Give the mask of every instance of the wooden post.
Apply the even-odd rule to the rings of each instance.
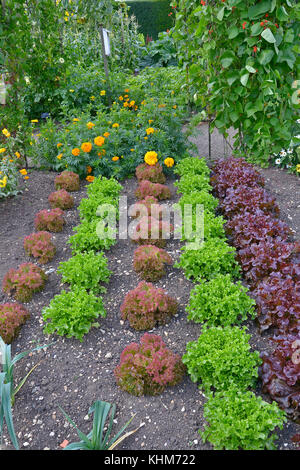
[[[111,98],[111,92],[109,74],[108,63],[107,58],[105,52],[105,48],[103,30],[103,26],[101,23],[100,28],[100,36],[102,49],[102,53],[104,65],[104,69],[107,83],[107,94],[108,104],[111,108],[112,103]]]

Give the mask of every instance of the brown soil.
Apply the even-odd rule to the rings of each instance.
[[[113,371],[125,346],[134,341],[138,341],[144,332],[137,332],[121,321],[120,307],[126,293],[135,287],[141,278],[133,271],[132,263],[135,246],[130,240],[119,240],[116,245],[106,252],[109,262],[109,267],[113,272],[104,301],[107,312],[106,318],[100,320],[100,327],[91,330],[82,343],[77,340],[44,335],[41,311],[62,288],[61,279],[56,272],[59,262],[70,259],[71,253],[67,240],[72,233],[72,227],[80,223],[76,207],[66,212],[66,225],[62,233],[54,234],[57,253],[53,261],[45,266],[46,271],[51,271],[45,289],[40,293],[34,295],[33,300],[26,305],[31,314],[30,320],[22,327],[20,335],[12,344],[13,354],[41,345],[53,343],[45,350],[41,350],[18,362],[15,373],[15,383],[19,382],[35,363],[41,361],[17,396],[13,411],[15,429],[22,449],[60,449],[60,444],[66,439],[70,442],[78,441],[77,434],[70,426],[59,409],[59,404],[83,431],[89,432],[92,420],[87,414],[89,407],[98,399],[117,404],[117,410],[115,430],[119,430],[132,414],[136,414],[130,428],[145,425],[120,445],[118,449],[135,450],[200,450],[211,449],[210,444],[203,444],[198,433],[204,424],[203,411],[205,396],[187,376],[181,384],[167,390],[158,397],[134,397],[120,390],[115,383]],[[40,210],[49,207],[47,197],[54,189],[55,173],[32,171],[23,193],[14,198],[0,202],[1,227],[0,232],[0,283],[8,270],[28,260],[23,250],[23,238],[34,231],[33,223],[35,214]],[[161,335],[170,349],[177,353],[184,354],[187,341],[196,340],[201,332],[200,326],[186,321],[185,307],[188,301],[192,283],[186,280],[182,271],[171,266],[167,268],[167,276],[156,283],[177,299],[181,307],[176,317],[167,325],[155,328],[152,332]],[[299,237],[300,230],[299,209],[300,205],[299,182],[297,177],[271,169],[262,171],[268,182],[268,187],[276,196],[282,211],[282,218],[288,221]],[[278,448],[283,449],[295,449],[289,438],[300,431],[300,427],[289,421],[279,433]],[[270,346],[267,337],[261,337],[253,322],[248,324],[252,337],[251,344],[257,350],[267,350]],[[134,178],[123,182],[123,195],[127,195],[129,205],[135,201],[134,192],[138,183]],[[166,249],[175,262],[179,257],[181,243],[176,240],[169,240]],[[80,191],[73,194],[77,205],[87,193],[83,182]],[[0,302],[10,301],[8,297],[0,292]],[[11,448],[7,434],[4,447]],[[168,184],[174,193],[173,181],[168,180]]]

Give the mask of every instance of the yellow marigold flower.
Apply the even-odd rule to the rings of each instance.
[[[125,98],[129,98],[128,97],[127,93],[126,95],[124,95]]]
[[[93,182],[95,178],[94,176],[88,175],[86,178],[87,181],[89,182]]]
[[[92,149],[92,144],[89,142],[84,142],[83,144],[82,142],[81,149],[84,151],[82,152],[89,153]]]
[[[21,156],[19,152],[15,152],[15,156],[18,158],[22,157]]]
[[[89,121],[86,125],[88,129],[92,129],[95,125],[94,123],[90,122]]]
[[[103,134],[105,138],[109,137],[110,133],[108,132],[106,132]]]
[[[173,158],[168,157],[168,159],[167,157],[164,161],[164,164],[168,167],[172,167],[174,164],[175,163]]]
[[[146,136],[143,138],[146,140],[148,140],[148,137]]]
[[[57,159],[61,160],[61,159],[63,155],[63,153],[59,153],[61,154],[57,155]]]
[[[119,126],[119,124],[117,123],[115,123],[111,126],[114,128],[118,128]]]
[[[148,121],[150,126],[152,122],[153,124],[154,120],[153,119],[149,119]]]
[[[101,96],[105,96],[106,95],[106,91],[105,90],[101,90],[100,93]]]
[[[74,89],[72,89],[68,90],[72,93],[74,92]]]
[[[5,188],[7,183],[7,175],[6,177],[5,175],[3,179],[0,179],[0,188]]]
[[[93,102],[95,100],[95,96],[91,96],[90,98]]]
[[[156,164],[158,160],[157,155],[158,154],[154,151],[149,151],[145,154],[144,159],[144,160],[148,165],[152,166]]]
[[[173,105],[173,109],[176,109],[177,107],[177,105]]]
[[[130,101],[130,105],[129,103],[130,107],[133,107],[135,105],[135,101],[134,100]]]
[[[77,118],[73,118],[73,122],[78,122],[80,120]]]
[[[7,138],[10,137],[11,134],[10,133],[5,127],[2,131],[2,132]]]
[[[99,136],[95,138],[94,141],[95,145],[99,146],[100,148],[105,142],[105,141],[104,137],[100,136]]]
[[[118,156],[114,156],[113,158],[112,156],[112,161],[118,161],[119,159],[119,157]]]
[[[26,169],[21,169],[23,170],[19,170],[19,171],[23,176],[27,175],[27,173]]]
[[[39,122],[38,119],[35,119],[31,120],[31,123],[38,123]]]
[[[87,166],[86,169],[86,170],[89,175],[92,171],[92,167],[91,166]]]
[[[10,161],[11,163],[15,161],[13,159],[9,159],[9,163]]]
[[[79,156],[80,152],[80,149],[78,148],[73,148],[71,153],[75,156]]]
[[[0,148],[0,153],[4,153],[6,150],[6,148],[2,148],[4,147]]]
[[[136,150],[133,148],[130,149],[131,153],[132,152]]]
[[[150,128],[152,127],[146,129],[146,134],[149,135],[154,133],[154,128]]]
[[[297,164],[296,169],[297,172],[300,173],[300,164]]]
[[[128,102],[124,102],[123,107],[125,107],[125,108],[129,106]]]
[[[138,107],[137,105],[134,107],[135,111],[139,108]]]
[[[29,176],[25,176],[24,178],[25,180],[29,179]]]
[[[146,103],[146,101],[144,99],[141,103],[141,105],[145,105]]]
[[[123,96],[119,96],[119,100],[122,101],[123,101],[124,97],[123,99]]]
[[[62,143],[58,143],[57,146],[57,148],[61,147],[63,144]]]

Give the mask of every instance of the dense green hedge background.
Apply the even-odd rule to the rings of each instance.
[[[158,38],[158,33],[162,31],[166,31],[166,29],[170,29],[173,25],[172,16],[167,16],[172,10],[170,6],[170,0],[129,0],[125,2],[130,6],[130,14],[134,14],[140,27],[139,32],[143,33],[145,37],[150,35],[154,40]]]

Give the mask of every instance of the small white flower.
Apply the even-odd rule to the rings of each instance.
[[[63,57],[59,58],[59,62],[62,63],[64,63],[65,62],[63,58],[61,58]]]
[[[285,157],[287,154],[285,150],[281,150],[280,155],[281,157]]]
[[[300,123],[300,119],[297,119],[296,123],[297,122],[299,125]]]
[[[292,154],[293,153],[293,149],[289,148],[287,151],[288,154]]]
[[[279,158],[275,160],[275,164],[279,165],[281,163],[281,159]]]
[[[295,136],[297,139],[300,139],[300,134],[299,134]]]
[[[286,167],[287,168],[291,168],[293,166],[291,164],[287,164]]]

